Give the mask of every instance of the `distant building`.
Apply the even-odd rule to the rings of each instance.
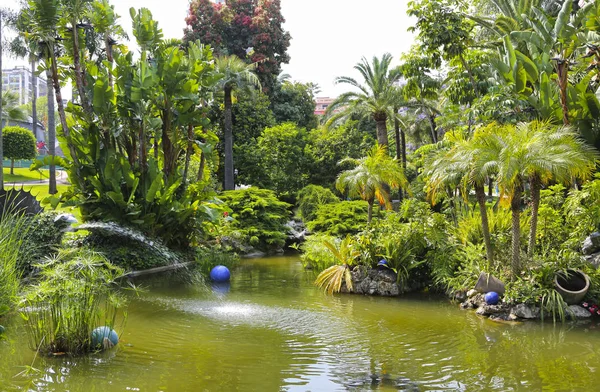
[[[327,97],[317,97],[315,101],[316,101],[316,105],[314,113],[315,115],[320,116],[324,115],[325,112],[329,106],[334,100],[334,99]]]
[[[2,70],[3,91],[10,90],[19,95],[19,104],[23,105],[30,102],[32,87],[31,70],[23,66],[22,66],[7,70]],[[34,79],[34,83],[36,83],[37,89],[37,97],[43,97],[48,95],[47,89],[46,80],[36,76]]]
[[[22,121],[18,120],[9,120],[8,123],[9,126],[19,126],[27,129],[33,132],[33,119],[29,116],[26,120]],[[42,123],[38,121],[37,123],[35,136],[38,141],[45,141],[45,129]],[[7,122],[4,118],[1,123],[3,128],[5,127]]]

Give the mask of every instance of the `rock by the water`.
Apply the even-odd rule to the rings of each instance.
[[[476,309],[476,314],[484,316],[497,315],[505,313],[508,315],[508,310],[509,310],[508,306],[504,304],[494,305],[482,304],[484,305],[479,306],[477,310]]]
[[[600,252],[596,253],[594,253],[590,255],[585,256],[585,260],[589,263],[595,268],[596,268],[597,270],[600,265]]]
[[[571,305],[567,307],[566,313],[568,317],[572,317],[576,319],[581,319],[590,318],[592,315],[588,310],[583,307],[579,305]]]
[[[598,232],[594,232],[583,241],[582,248],[582,253],[585,255],[590,255],[599,251],[600,251],[600,233]]]
[[[304,222],[292,220],[286,223],[285,226],[288,230],[288,234],[287,245],[304,242],[308,232],[306,228],[303,223]]]
[[[467,297],[470,298],[479,293],[478,292],[478,291],[474,289],[472,289],[467,292]]]
[[[243,258],[261,258],[266,256],[267,254],[264,252],[253,249],[252,251],[246,254],[242,255]]]
[[[461,308],[464,309],[475,309],[479,308],[484,305],[486,305],[484,294],[478,293],[470,297],[464,302],[461,304]]]
[[[518,318],[525,319],[536,319],[540,318],[540,308],[534,306],[530,306],[526,304],[518,304],[511,309],[511,314]]]
[[[383,267],[377,267],[379,268],[369,270],[365,273],[362,269],[358,268],[352,271],[353,288],[355,293],[360,294],[387,296],[396,296],[400,294],[400,288],[397,282],[397,274],[391,269]]]

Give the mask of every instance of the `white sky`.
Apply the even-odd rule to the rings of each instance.
[[[287,20],[284,27],[292,36],[291,45],[288,50],[291,57],[290,63],[284,66],[283,71],[291,75],[293,80],[318,83],[322,91],[319,95],[334,97],[347,90],[347,86],[341,85],[335,86],[333,81],[336,76],[358,76],[352,68],[364,56],[370,59],[374,55],[380,56],[386,52],[390,52],[397,63],[401,53],[408,51],[414,38],[407,30],[411,23],[406,14],[406,0],[372,0],[368,1],[348,0],[281,0],[283,17]],[[132,38],[129,8],[148,7],[162,29],[166,38],[182,38],[189,0],[111,0],[121,18],[121,23]],[[8,68],[25,63],[21,60],[11,59],[4,56],[3,67]],[[16,0],[0,0],[0,7],[15,7]]]

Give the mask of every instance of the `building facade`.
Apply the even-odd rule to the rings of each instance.
[[[12,69],[2,70],[2,80],[3,84],[2,87],[3,91],[9,90],[19,95],[19,104],[25,104],[31,102],[32,90],[32,75],[31,70],[26,67],[22,66],[20,67],[16,67]],[[46,80],[38,77],[34,75],[34,82],[37,87],[37,98],[47,96],[47,89]]]
[[[322,116],[325,112],[330,104],[334,101],[334,99],[327,97],[318,97],[315,99],[316,105],[314,113],[314,114],[318,116]]]

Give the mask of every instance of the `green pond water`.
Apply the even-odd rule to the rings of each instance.
[[[0,341],[0,390],[67,391],[285,391],[391,390],[424,391],[432,390],[497,391],[523,390],[600,391],[600,327],[594,323],[557,325],[536,323],[514,325],[498,324],[461,309],[443,298],[424,295],[395,298],[378,298],[353,295],[326,296],[312,285],[313,276],[303,270],[296,256],[243,261],[234,271],[230,287],[211,288],[164,276],[142,281],[148,290],[130,302],[127,323],[118,346],[108,352],[77,358],[36,358],[29,346],[19,317],[2,320],[8,328],[4,339]],[[32,364],[39,372],[20,373]]]

